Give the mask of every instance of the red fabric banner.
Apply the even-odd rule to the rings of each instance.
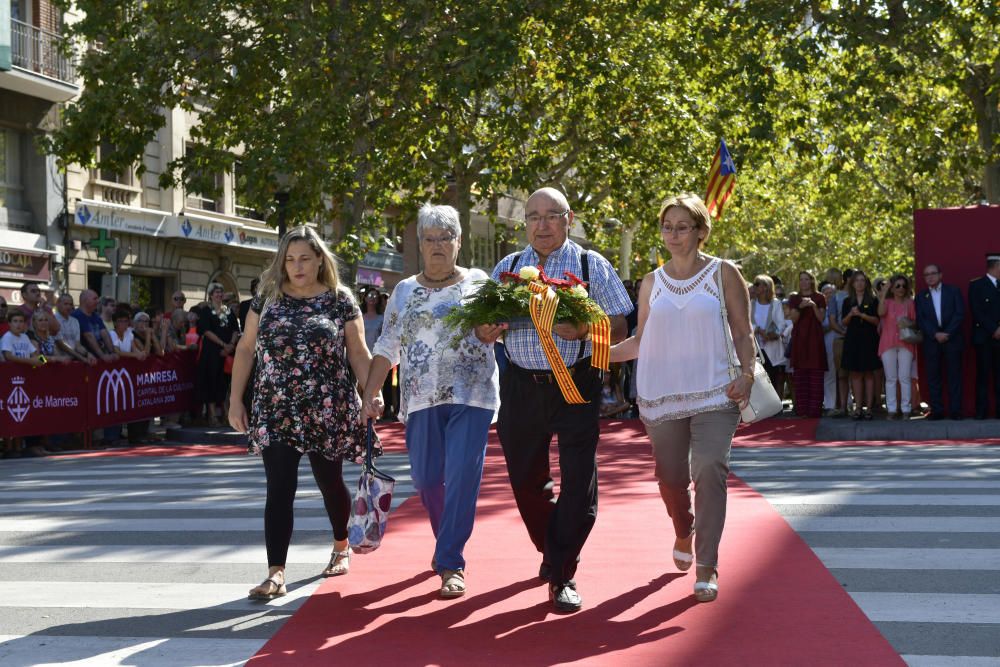
[[[84,430],[87,419],[86,380],[85,366],[81,364],[64,365],[53,362],[37,368],[11,362],[0,362],[0,433],[5,437],[15,437]]]
[[[76,363],[65,365],[54,362],[38,368],[0,362],[0,436],[13,437],[82,431],[152,418],[164,414],[190,410],[193,397],[195,370],[195,353],[191,350],[143,360],[127,359],[91,367]]]
[[[190,408],[193,395],[196,363],[193,351],[183,351],[160,357],[150,357],[143,361],[132,359],[123,359],[110,364],[102,364],[88,369],[87,391],[89,412],[88,428],[97,428],[146,419],[169,413],[186,411]]]

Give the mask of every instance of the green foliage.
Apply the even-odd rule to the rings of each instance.
[[[564,189],[594,245],[614,262],[644,271],[662,247],[655,218],[660,200],[684,190],[704,195],[708,163],[724,136],[738,167],[736,190],[706,249],[742,261],[745,273],[774,272],[790,280],[799,269],[860,266],[874,275],[912,270],[912,209],[1000,200],[1000,8],[991,0],[837,3],[808,0],[580,0],[451,4],[428,0],[312,3],[299,0],[79,0],[73,4],[84,18],[68,28],[77,41],[94,45],[83,56],[84,91],[48,144],[65,163],[92,164],[99,137],[117,148],[101,166],[119,169],[142,161],[143,149],[167,123],[165,109],[198,115],[191,139],[200,146],[168,164],[161,181],[209,193],[215,173],[230,169],[238,152],[249,205],[267,212],[279,187],[289,189],[289,221],[339,219],[342,232],[336,251],[355,258],[382,242],[387,233],[384,212],[409,220],[422,200],[448,201],[461,211],[466,253],[473,202],[552,183]]]

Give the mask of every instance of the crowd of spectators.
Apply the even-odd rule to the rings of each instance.
[[[55,309],[45,302],[39,283],[26,281],[20,290],[22,305],[10,308],[5,300],[0,297],[0,361],[36,367],[51,363],[82,363],[90,365],[114,362],[122,358],[145,359],[150,356],[163,356],[178,350],[198,350],[199,358],[196,379],[196,407],[189,412],[164,415],[160,424],[166,428],[187,424],[220,425],[219,412],[228,390],[226,357],[231,355],[241,329],[237,315],[239,305],[232,293],[225,293],[220,285],[213,284],[208,291],[208,299],[186,311],[187,296],[181,291],[174,292],[169,309],[155,308],[144,310],[136,304],[124,303],[90,290],[82,291],[78,308],[70,294],[62,294],[55,301]],[[82,432],[60,435],[2,439],[2,457],[43,456],[54,451],[79,448],[87,439]],[[161,440],[150,432],[151,419],[108,427],[91,434],[92,447],[101,448],[124,444],[151,444]]]
[[[962,418],[964,322],[971,319],[976,375],[975,419],[1000,418],[1000,258],[987,261],[985,274],[970,283],[967,290],[945,283],[940,268],[932,263],[921,270],[926,288],[914,295],[911,278],[901,273],[873,280],[861,269],[829,269],[820,282],[810,271],[799,272],[797,289],[787,294],[779,277],[760,274],[748,286],[754,330],[771,382],[790,406],[784,416],[903,420],[921,418],[933,420]],[[613,372],[604,393],[605,416],[636,416],[635,387],[632,364],[624,364]],[[634,303],[637,298],[640,282],[624,281]],[[918,379],[918,356],[923,359],[926,378]],[[991,410],[989,399],[991,388],[995,399]],[[628,321],[632,331],[636,322]]]
[[[971,318],[976,374],[975,418],[1000,417],[1000,258],[988,260],[985,275],[971,282],[966,291],[945,282],[939,267],[931,263],[921,270],[926,287],[915,296],[911,278],[901,273],[872,280],[862,269],[828,269],[820,282],[810,271],[799,272],[797,289],[788,293],[779,277],[761,273],[747,286],[755,335],[771,382],[790,406],[784,416],[870,419],[962,419],[964,320]],[[221,425],[232,352],[243,328],[250,300],[240,303],[218,283],[208,287],[208,299],[186,311],[186,294],[174,292],[168,309],[145,310],[84,289],[77,308],[70,294],[59,295],[53,309],[45,300],[38,282],[25,282],[21,289],[22,304],[12,308],[0,297],[0,361],[34,367],[49,363],[108,363],[123,357],[144,358],[186,349],[199,351],[194,410],[163,416],[160,423],[168,428],[184,424],[215,426]],[[601,414],[605,417],[637,416],[634,362],[614,365],[604,381]],[[49,451],[80,446],[82,433],[63,436],[3,439],[3,457],[45,456]],[[359,291],[367,344],[371,350],[381,332],[388,294],[372,286]],[[383,419],[393,420],[399,405],[396,372],[390,372],[383,389],[386,405]],[[128,423],[125,436],[130,443],[155,443],[148,421]],[[110,447],[123,441],[122,424],[104,429],[94,440],[94,447]],[[624,280],[624,284],[634,304],[642,281]],[[918,356],[923,359],[926,378],[918,378]],[[637,309],[628,318],[629,331],[635,330]],[[505,356],[498,342],[497,359],[503,371]]]

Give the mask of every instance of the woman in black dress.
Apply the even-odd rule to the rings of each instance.
[[[852,276],[847,296],[842,307],[842,323],[846,328],[841,364],[842,368],[848,371],[856,408],[853,418],[871,420],[875,397],[875,371],[882,367],[878,354],[879,332],[878,300],[875,295],[870,281],[863,271],[857,270]]]
[[[208,426],[218,426],[224,413],[223,407],[227,391],[227,378],[224,372],[225,357],[233,352],[238,339],[239,332],[236,314],[223,303],[224,289],[221,284],[211,283],[208,290],[209,302],[199,313],[198,324],[198,332],[201,337],[201,351],[198,359],[195,402],[200,406],[204,405]]]
[[[258,295],[254,298],[235,357],[232,378],[233,396],[242,396],[256,355],[255,395],[249,416],[241,400],[230,400],[229,421],[235,430],[249,434],[249,452],[261,455],[266,473],[265,539],[268,559],[268,577],[248,593],[251,599],[271,599],[285,594],[285,565],[293,527],[293,506],[301,456],[307,454],[333,530],[333,549],[323,577],[348,573],[351,553],[347,530],[351,499],[341,471],[344,458],[359,461],[364,457],[366,431],[361,411],[361,401],[347,364],[363,386],[367,381],[371,356],[366,345],[360,312],[350,292],[339,285],[336,261],[313,229],[302,226],[288,232],[281,241],[273,263],[263,275]]]

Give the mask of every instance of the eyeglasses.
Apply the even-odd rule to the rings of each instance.
[[[930,276],[937,275],[941,272],[937,271],[926,271],[922,274],[925,276]]]
[[[174,296],[173,299],[175,301],[186,302],[186,297],[182,296]]]
[[[667,235],[671,235],[676,232],[677,234],[682,236],[691,233],[695,227],[688,225],[678,225],[676,226],[665,224],[661,226],[661,231]]]
[[[442,237],[423,237],[421,241],[430,246],[437,245],[446,245],[454,241],[458,237],[450,234]]]
[[[570,212],[570,208],[560,212],[551,212],[544,214],[533,213],[526,216],[525,221],[529,224],[536,225],[543,221],[551,225],[557,224]]]
[[[895,289],[906,289],[907,285],[902,283],[898,284],[896,284],[892,287]]]

